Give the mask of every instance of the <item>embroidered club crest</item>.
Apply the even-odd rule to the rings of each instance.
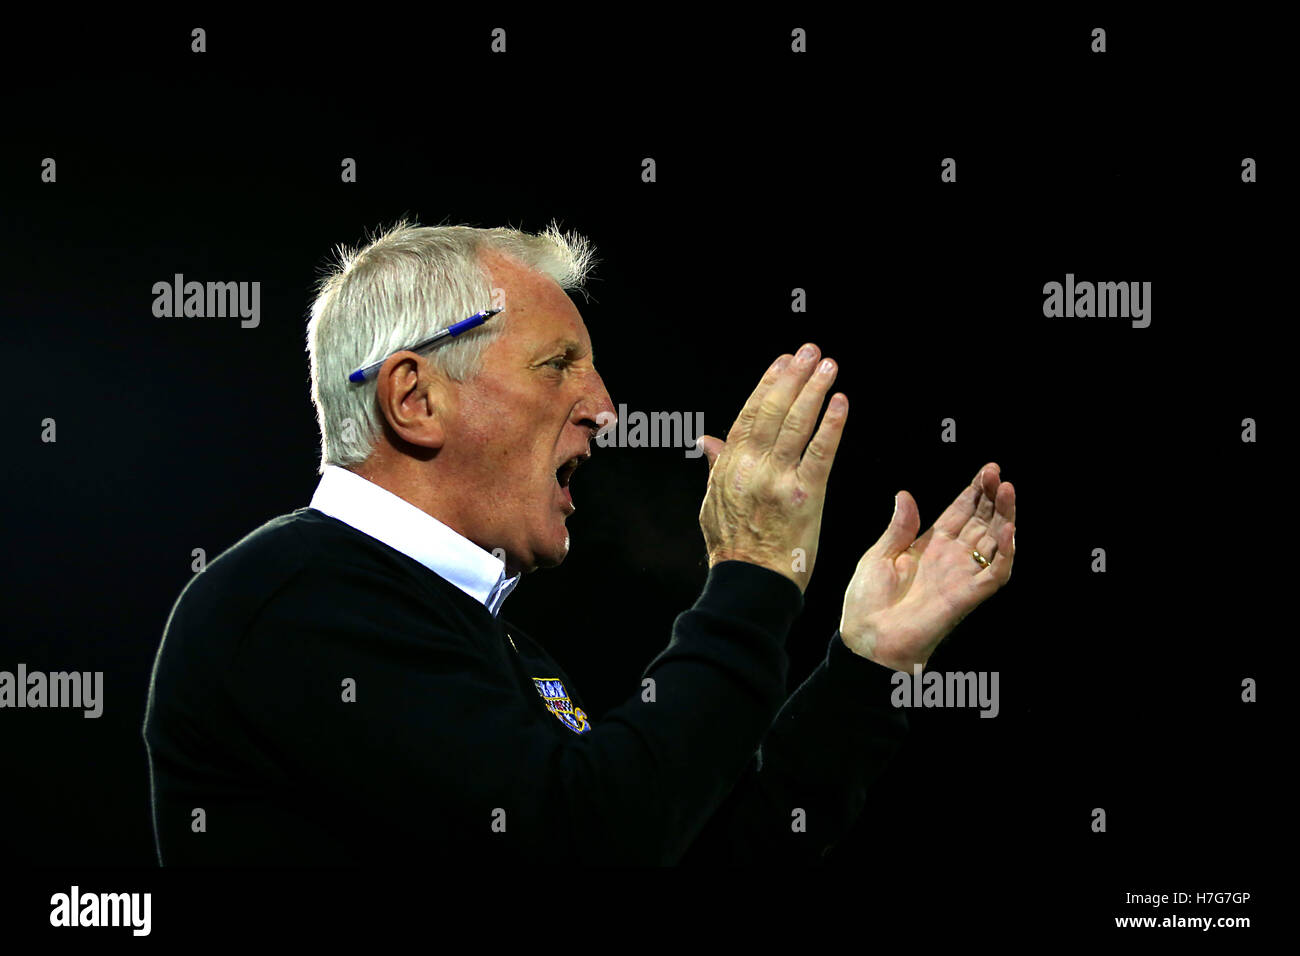
[[[584,711],[574,705],[562,683],[558,678],[543,678],[533,677],[532,679],[547,709],[570,729],[579,734],[589,732],[591,725]]]

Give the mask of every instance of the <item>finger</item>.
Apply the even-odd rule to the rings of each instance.
[[[1003,481],[998,485],[996,503],[996,513],[991,525],[996,528],[1000,528],[1003,524],[1014,524],[1015,514],[1016,491],[1013,484],[1008,481]]]
[[[793,404],[816,367],[820,354],[818,346],[807,342],[779,375],[778,379],[760,400],[748,437],[757,451],[765,452],[771,449]],[[807,431],[811,434],[811,423]],[[807,442],[806,434],[803,443]]]
[[[970,579],[970,587],[980,600],[986,599],[998,590],[1009,579],[1011,560],[1011,545],[1009,541],[991,544],[981,541],[979,551],[987,559],[990,555],[988,550],[997,549],[997,555],[993,557],[987,566],[980,567],[972,560],[973,573]],[[1004,529],[1004,534],[1010,536],[1011,532]]]
[[[919,509],[909,492],[901,489],[895,497],[896,504],[894,513],[889,527],[868,553],[872,558],[883,558],[893,561],[916,542],[920,524]]]
[[[988,480],[986,473],[990,467],[997,469],[996,463],[989,463],[982,467],[972,481],[944,511],[934,525],[936,530],[952,538],[959,538],[970,520],[976,514],[976,509],[984,494],[984,489]]]
[[[848,399],[843,393],[836,393],[831,399],[821,423],[797,467],[797,475],[801,483],[811,487],[823,488],[827,480],[842,436],[848,412]]]
[[[999,550],[999,533],[992,529],[987,529],[984,533],[970,544],[972,551],[976,551],[989,562],[994,561]],[[977,559],[972,555],[973,563],[979,563]],[[982,571],[988,568],[981,568]]]
[[[793,358],[791,354],[787,353],[778,357],[768,369],[745,403],[727,435],[726,442],[744,440],[749,434],[763,398],[780,377],[780,374]]]
[[[986,524],[992,517],[995,511],[994,505],[1000,478],[1000,467],[994,461],[983,467],[978,479],[981,494],[976,507],[975,516]]]
[[[981,570],[980,574],[987,573],[998,588],[1007,583],[1011,575],[1015,552],[1015,525],[1008,523],[1000,529],[998,536],[997,552],[989,568]]]
[[[999,540],[999,532],[1003,525],[1014,521],[1014,510],[1015,492],[1014,487],[1010,482],[1000,481],[994,498],[982,497],[975,513],[959,535],[961,541],[974,545],[986,535],[992,535]]]
[[[697,444],[702,450],[707,459],[709,472],[711,472],[718,458],[727,445],[715,436],[703,435],[697,440]]]
[[[983,501],[958,537],[967,544],[979,549],[979,542],[985,541],[993,549],[997,549],[997,542],[1002,540],[1001,531],[1005,524],[1015,524],[1015,486],[1008,481],[1002,481],[997,487],[997,499],[988,503],[993,511],[993,518],[987,522],[980,517],[984,509]],[[987,558],[993,558],[993,551],[981,550]]]
[[[837,365],[832,359],[823,359],[817,365],[786,414],[772,447],[771,455],[774,461],[783,466],[797,463],[808,444],[826,395],[837,374]]]

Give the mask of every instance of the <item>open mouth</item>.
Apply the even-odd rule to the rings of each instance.
[[[567,488],[572,475],[582,463],[584,459],[579,455],[566,462],[557,469],[556,474],[556,478],[557,482],[561,488]]]
[[[569,485],[573,474],[590,456],[589,452],[575,456],[564,463],[556,470],[555,478],[559,494],[562,499],[566,515],[572,514],[576,511]]]

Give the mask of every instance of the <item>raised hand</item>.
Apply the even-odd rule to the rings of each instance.
[[[844,643],[856,653],[897,670],[911,672],[914,664],[924,665],[940,642],[967,614],[1008,582],[1014,558],[1015,490],[1011,483],[1000,481],[1000,466],[990,461],[922,537],[915,537],[920,524],[918,507],[909,492],[900,490],[892,522],[878,541],[862,556],[845,595],[840,631]],[[972,555],[975,550],[990,563],[986,568]]]
[[[806,589],[816,557],[826,484],[847,416],[848,400],[841,392],[833,396],[815,436],[809,442],[825,397],[838,371],[833,360],[819,361],[819,348],[809,343],[795,356],[783,355],[771,366],[745,404],[724,442],[707,434],[698,441],[708,458],[710,472],[700,518],[711,567],[723,560],[741,560],[769,568],[793,580],[802,589]]]

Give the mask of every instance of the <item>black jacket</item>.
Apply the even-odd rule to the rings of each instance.
[[[230,548],[190,581],[172,609],[155,663],[144,724],[158,855],[163,865],[552,862],[568,865],[818,861],[860,813],[867,787],[902,743],[907,717],[889,704],[891,670],[853,654],[835,633],[825,660],[787,701],[785,638],[804,601],[798,588],[782,575],[744,562],[723,562],[712,569],[696,605],[676,618],[670,643],[643,672],[654,684],[593,722],[568,678],[539,644],[414,559],[316,510],[305,508],[272,520]]]

